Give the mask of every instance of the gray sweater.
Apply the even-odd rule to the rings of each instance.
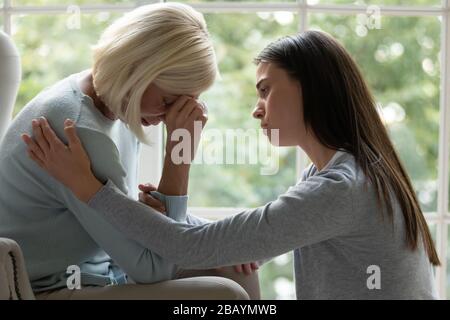
[[[408,249],[405,239],[404,219],[398,203],[394,203],[394,217],[393,226],[387,218],[383,220],[378,208],[374,190],[370,185],[365,186],[366,177],[357,167],[353,156],[340,150],[320,173],[313,164],[304,173],[301,181],[273,201],[259,208],[248,210],[222,220],[197,226],[189,223],[177,222],[156,212],[152,209],[127,197],[109,180],[88,204],[126,235],[170,261],[185,268],[208,268],[264,260],[294,250],[297,299],[437,299],[437,294],[434,283],[433,270],[422,245],[415,252]]]

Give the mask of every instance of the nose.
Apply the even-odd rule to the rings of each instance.
[[[264,108],[262,106],[257,104],[252,114],[255,119],[260,119],[260,120],[264,118],[265,114]]]

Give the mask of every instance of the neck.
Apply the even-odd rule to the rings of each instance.
[[[79,80],[79,84],[82,92],[88,96],[93,100],[94,104],[95,107],[107,118],[111,120],[117,120],[117,117],[111,111],[103,102],[97,94],[94,88],[93,81],[92,73],[90,71],[86,76],[83,77]]]
[[[311,138],[310,140],[300,146],[305,152],[320,172],[329,162],[336,153],[337,151],[333,149],[326,147],[322,144],[316,139]]]

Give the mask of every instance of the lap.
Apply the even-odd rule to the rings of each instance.
[[[150,284],[136,284],[114,285],[102,287],[86,286],[79,290],[70,290],[66,288],[43,292],[35,294],[38,300],[238,300],[259,299],[259,286],[257,273],[247,276],[234,272],[230,266],[225,268],[206,270],[180,270],[177,275],[177,279]]]

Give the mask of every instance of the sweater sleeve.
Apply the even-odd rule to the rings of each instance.
[[[76,198],[71,191],[56,181],[54,191],[62,201],[62,205],[67,207],[91,237],[124,271],[130,277],[137,283],[149,283],[171,279],[176,271],[176,266],[120,231],[118,227],[112,225],[103,217],[99,215],[91,208]],[[91,165],[95,175],[102,181],[111,180],[123,194],[128,192],[125,180],[126,173],[121,165],[118,152],[113,142],[106,136],[90,129],[79,127],[77,132],[91,160]],[[182,205],[184,199],[179,199],[177,205]]]
[[[159,200],[164,204],[166,208],[166,212],[167,216],[179,222],[186,222],[193,225],[201,225],[212,222],[210,220],[193,215],[187,213],[187,206],[188,196],[168,196],[156,191],[153,191],[149,193],[155,198]]]
[[[153,210],[124,196],[111,180],[87,203],[92,208],[131,238],[161,255],[168,260],[184,268],[201,269],[259,261],[279,255],[300,247],[314,244],[349,232],[355,223],[352,210],[352,181],[339,171],[326,171],[318,174],[292,187],[276,200],[256,209],[248,210],[222,220],[198,226],[181,222],[176,222],[160,214],[155,214]]]

